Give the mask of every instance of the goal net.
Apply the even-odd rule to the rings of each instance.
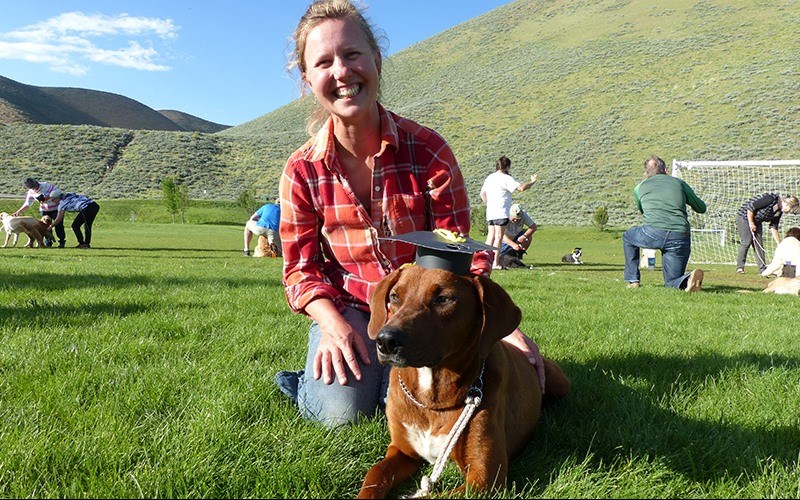
[[[690,263],[712,263],[735,264],[740,240],[735,222],[736,213],[744,202],[753,197],[770,191],[784,196],[800,194],[800,160],[726,161],[687,161],[673,160],[672,175],[687,182],[707,206],[706,214],[697,214],[687,207],[692,233],[692,249]],[[763,240],[767,264],[771,260],[776,246],[767,224],[763,224]],[[779,231],[782,239],[789,227],[800,226],[800,216],[785,213],[782,217]],[[747,265],[756,265],[753,248],[748,251]]]

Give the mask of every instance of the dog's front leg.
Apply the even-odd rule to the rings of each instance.
[[[423,461],[411,457],[405,454],[394,445],[390,445],[384,458],[369,470],[357,498],[362,499],[374,499],[385,498],[394,487],[408,479],[420,469]]]
[[[479,448],[477,442],[471,442],[463,457],[456,457],[456,461],[465,478],[465,484],[459,487],[447,492],[448,496],[460,496],[468,492],[474,498],[475,493],[486,493],[504,489],[508,472],[508,452],[503,437],[496,436],[484,436]]]

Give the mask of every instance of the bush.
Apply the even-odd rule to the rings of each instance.
[[[593,224],[599,231],[604,231],[607,225],[609,219],[607,210],[604,204],[597,207],[594,213],[593,220]]]

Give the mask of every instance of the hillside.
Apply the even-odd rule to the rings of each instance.
[[[175,110],[159,110],[157,111],[179,126],[183,131],[194,131],[206,133],[216,133],[231,127],[228,125],[223,125],[208,121],[186,113]]]
[[[800,158],[800,69],[798,65],[800,0],[729,1],[675,0],[670,2],[603,0],[588,2],[518,0],[460,25],[393,55],[384,62],[382,100],[389,109],[436,129],[449,141],[464,171],[471,200],[477,205],[479,187],[500,154],[512,158],[512,175],[521,179],[534,172],[540,175],[536,187],[517,196],[542,224],[590,224],[593,212],[601,203],[609,209],[610,225],[624,225],[636,220],[630,191],[641,177],[642,160],[654,153],[664,158],[717,160],[790,159]],[[96,196],[156,196],[161,178],[177,173],[197,198],[230,198],[249,185],[268,197],[276,194],[279,174],[288,155],[306,139],[305,122],[312,101],[302,98],[260,118],[209,136],[172,132],[128,132],[129,141],[81,142],[81,131],[73,127],[17,125],[0,128],[0,192],[18,192],[21,172],[39,175],[67,185],[90,170],[96,177],[83,190]],[[18,143],[31,143],[31,154],[16,150]],[[100,159],[80,154],[86,148],[96,152]],[[51,144],[54,150],[41,151],[36,144]],[[53,138],[68,135],[76,144]],[[118,155],[110,162],[102,155]]]
[[[32,124],[90,125],[138,130],[192,131],[209,132],[217,132],[228,127],[176,111],[159,112],[139,102],[122,95],[88,89],[56,87],[39,87],[25,84],[0,76],[0,124],[27,123]]]

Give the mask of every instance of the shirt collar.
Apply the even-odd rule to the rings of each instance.
[[[336,156],[333,129],[333,119],[329,117],[313,139],[310,147],[305,156],[306,160],[312,162],[324,160],[325,164],[330,165],[332,157]],[[377,103],[380,118],[381,134],[381,146],[377,156],[382,155],[389,146],[397,150],[399,142],[397,126],[390,112],[379,103]]]

